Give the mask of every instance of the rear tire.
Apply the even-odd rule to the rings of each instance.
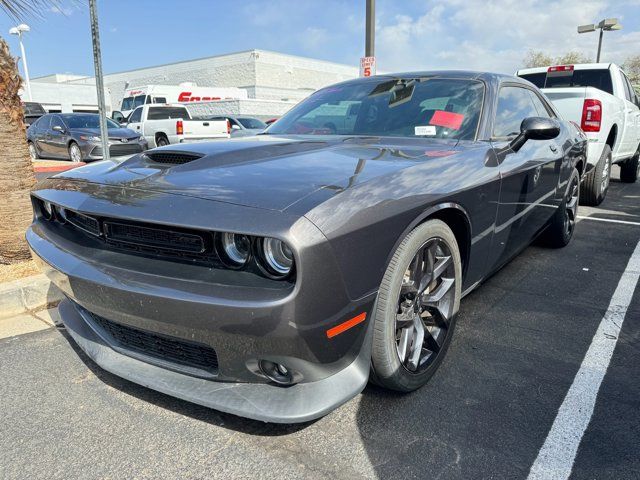
[[[620,165],[621,171],[620,178],[622,182],[629,183],[634,183],[637,181],[640,170],[640,145],[634,156]]]
[[[596,206],[602,203],[606,196],[609,187],[612,161],[612,154],[610,146],[606,144],[598,162],[594,168],[585,176],[581,184],[580,193],[580,202],[585,205]]]
[[[38,155],[37,149],[34,143],[30,141],[29,140],[28,145],[29,153],[32,160],[35,160],[40,158],[39,153]]]
[[[451,230],[443,221],[432,219],[420,225],[407,235],[394,254],[386,271],[379,290],[374,315],[374,326],[371,361],[371,380],[378,385],[391,389],[406,392],[416,390],[425,384],[438,368],[450,344],[460,303],[462,270],[460,254],[456,239]]]
[[[544,243],[553,248],[561,248],[567,245],[570,241],[573,235],[575,228],[579,203],[580,177],[578,170],[574,168],[569,181],[567,190],[561,203],[542,236]]]
[[[170,144],[166,136],[162,135],[161,135],[156,138],[156,144],[159,148],[160,147],[166,146]]]

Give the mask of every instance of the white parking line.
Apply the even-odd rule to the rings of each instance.
[[[636,222],[620,220],[610,219],[598,218],[578,215],[577,218],[581,220],[589,220],[605,222],[632,225],[640,226],[640,222]]]
[[[560,408],[549,433],[528,475],[528,480],[567,479],[571,473],[572,468],[579,445],[592,416],[598,392],[614,351],[627,310],[640,276],[640,241],[632,255],[614,293],[608,308],[594,336],[577,374]]]

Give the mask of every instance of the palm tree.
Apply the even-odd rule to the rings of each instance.
[[[29,193],[35,182],[34,172],[27,146],[21,101],[18,94],[22,81],[18,73],[17,60],[11,55],[8,45],[4,39],[0,36],[0,264],[16,263],[30,258],[30,253],[24,238],[24,234],[32,218],[31,206]],[[56,1],[34,0],[0,0],[0,9],[13,19],[17,20],[26,15],[38,15],[46,5],[56,5]]]

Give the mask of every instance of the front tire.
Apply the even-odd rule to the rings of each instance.
[[[578,170],[574,168],[569,180],[568,187],[564,197],[561,203],[542,236],[546,244],[553,248],[561,248],[567,245],[570,241],[574,233],[577,217],[579,203],[580,177]]]
[[[635,183],[637,180],[640,173],[640,145],[634,156],[620,165],[621,171],[620,178],[622,182],[629,183]]]
[[[452,337],[461,296],[462,265],[457,241],[450,228],[442,221],[434,219],[421,224],[408,234],[396,251],[386,271],[379,290],[375,312],[371,364],[371,380],[384,387],[409,393],[423,386],[436,371],[446,353]]]
[[[82,152],[80,148],[77,143],[73,142],[71,142],[68,148],[69,156],[70,160],[75,163],[78,163],[83,161]]]
[[[580,202],[585,205],[596,206],[602,203],[606,196],[609,187],[612,161],[612,154],[610,146],[606,144],[598,162],[594,168],[585,176],[581,184],[580,193]]]

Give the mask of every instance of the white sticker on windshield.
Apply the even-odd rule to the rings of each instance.
[[[414,134],[417,136],[435,136],[436,134],[436,127],[432,125],[428,125],[430,126],[415,126],[414,130]]]

